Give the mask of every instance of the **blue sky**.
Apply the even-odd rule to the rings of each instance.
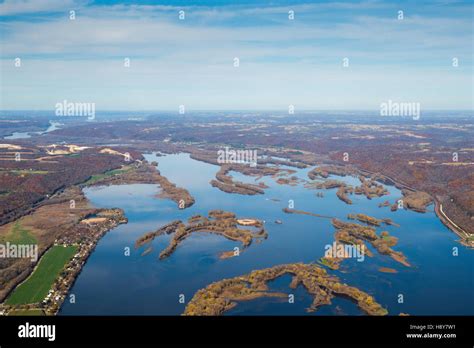
[[[296,110],[345,109],[377,110],[381,102],[389,100],[421,103],[422,109],[472,109],[473,88],[473,6],[470,1],[339,1],[335,2],[317,1],[160,1],[8,0],[0,2],[1,93],[0,110],[23,109],[51,110],[60,101],[95,102],[97,110],[176,110],[181,103],[189,110],[233,109],[244,110],[286,110],[291,103]],[[69,20],[69,10],[76,11],[76,20]],[[180,10],[185,10],[185,20],[178,20]],[[290,10],[294,11],[295,19],[291,21],[287,17]],[[15,67],[15,58],[21,58],[21,67]],[[130,67],[124,67],[124,58],[130,58]],[[457,58],[460,66],[452,67],[453,58]],[[233,67],[236,56],[240,61],[239,67]],[[343,67],[343,58],[348,58],[349,66]],[[401,9],[404,20],[396,19]]]

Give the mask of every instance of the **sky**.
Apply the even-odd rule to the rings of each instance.
[[[287,110],[290,104],[297,110],[376,110],[386,100],[420,103],[422,110],[473,110],[473,1],[440,0],[424,1],[290,1],[284,0],[262,1],[241,0],[175,1],[3,0],[0,5],[0,110],[53,110],[56,104],[65,101],[95,103],[96,110],[178,110],[180,104],[188,110]],[[289,19],[289,11],[294,11],[294,20]],[[70,19],[71,11],[75,11],[75,19]],[[184,19],[179,19],[180,11],[184,11]]]

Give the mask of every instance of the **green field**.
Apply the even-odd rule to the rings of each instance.
[[[29,230],[23,228],[18,220],[13,226],[13,227],[8,235],[4,238],[0,238],[1,241],[5,242],[9,242],[13,244],[37,244],[37,240],[29,231]]]
[[[66,247],[60,246],[53,246],[46,252],[39,262],[38,266],[27,280],[18,286],[8,298],[5,303],[9,305],[13,305],[37,303],[41,302],[47,295],[52,285],[65,266],[77,251],[77,246],[71,246]]]
[[[116,169],[108,171],[104,173],[91,176],[91,178],[85,182],[85,185],[91,185],[96,183],[108,177],[116,175],[125,173],[133,169],[134,168],[125,168],[123,169]]]
[[[11,173],[16,175],[20,175],[35,174],[44,175],[49,173],[49,171],[39,170],[30,170],[25,169],[21,170],[0,170],[0,172]]]
[[[7,314],[10,316],[41,316],[45,315],[45,314],[42,309],[26,309],[22,310],[14,310]]]

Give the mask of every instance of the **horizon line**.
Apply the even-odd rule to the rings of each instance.
[[[288,109],[230,109],[187,109],[183,115],[194,112],[283,112],[288,113]],[[356,108],[352,109],[295,109],[294,114],[302,112],[355,112],[353,111],[362,112],[380,112],[380,109],[361,109]],[[101,110],[96,110],[96,113],[107,112],[138,112],[142,113],[149,112],[168,112],[179,113],[179,109],[148,109],[144,110],[136,109],[103,109]],[[50,112],[55,113],[55,109],[0,109],[0,112]],[[470,109],[461,109],[443,108],[423,109],[422,111],[428,112],[443,111],[462,111],[467,112],[469,111],[474,112],[474,107]],[[80,116],[56,116],[59,117],[82,117]]]

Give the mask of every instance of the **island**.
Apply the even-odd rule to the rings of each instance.
[[[152,232],[146,233],[137,240],[135,244],[135,248],[139,248],[152,242],[155,238],[165,234],[174,234],[168,246],[159,254],[159,258],[162,259],[169,257],[184,240],[194,233],[201,232],[205,232],[220,235],[232,241],[238,241],[242,243],[242,249],[239,254],[247,248],[255,238],[256,240],[266,239],[268,235],[266,231],[263,227],[263,222],[256,219],[237,219],[234,213],[221,210],[210,210],[207,217],[197,215],[190,217],[187,224],[183,223],[180,219],[169,223]],[[224,252],[219,255],[221,259],[237,256],[233,251],[228,252]],[[238,226],[248,226],[250,229],[239,228]]]
[[[391,258],[407,267],[410,267],[405,255],[399,251],[395,251],[390,248],[397,244],[398,240],[395,236],[390,236],[387,231],[382,231],[378,236],[374,228],[354,223],[347,223],[337,219],[332,219],[332,224],[336,229],[335,238],[334,242],[359,246],[364,250],[367,256],[371,257],[372,254],[365,244],[365,241],[369,243],[381,254],[390,256]],[[320,260],[321,263],[332,269],[338,269],[341,262],[345,259],[341,257],[328,257],[324,256]]]
[[[324,218],[331,219],[334,217],[314,213],[301,210],[292,209],[288,208],[283,208],[282,211],[288,214],[293,214],[308,215],[310,216]]]
[[[379,219],[363,214],[348,214],[347,218],[353,220],[357,220],[361,222],[363,222],[369,225],[378,226],[376,227],[381,226],[382,222],[383,223],[387,225],[391,225],[399,227],[399,225],[395,223],[389,218]]]
[[[336,195],[339,199],[347,204],[352,204],[352,200],[348,196],[353,194],[360,195],[365,195],[369,199],[389,194],[388,190],[382,185],[376,182],[379,178],[375,175],[368,179],[352,166],[336,166],[330,165],[326,166],[317,167],[308,172],[308,176],[312,181],[305,184],[305,187],[309,189],[330,189],[337,188]],[[343,176],[350,175],[354,176],[358,175],[359,180],[362,184],[354,187],[342,181],[328,177],[331,175]]]
[[[373,297],[358,289],[342,283],[337,277],[329,275],[323,268],[313,264],[296,263],[280,265],[265,269],[252,271],[251,273],[233,278],[217,281],[198,291],[186,306],[183,315],[188,316],[218,316],[238,305],[238,301],[246,301],[266,297],[274,297],[287,298],[288,294],[270,291],[267,283],[288,273],[293,276],[290,286],[291,289],[295,289],[301,284],[314,299],[307,311],[311,312],[315,311],[321,306],[331,304],[331,300],[337,296],[352,299],[367,315],[382,316],[388,314],[387,310],[375,301]]]
[[[210,183],[212,186],[217,188],[224,192],[229,193],[235,193],[245,195],[250,195],[263,194],[266,187],[263,183],[257,185],[244,183],[238,181],[234,181],[232,177],[228,173],[232,170],[241,167],[236,165],[222,165],[220,169],[216,175],[216,179],[211,180]]]

